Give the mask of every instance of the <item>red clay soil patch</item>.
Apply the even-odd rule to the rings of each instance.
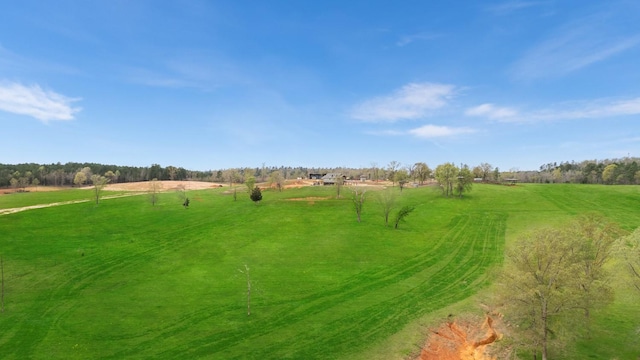
[[[183,188],[186,190],[199,190],[220,187],[220,184],[216,183],[196,181],[158,181],[161,185],[160,191],[166,191],[177,190]],[[109,184],[105,187],[105,190],[118,191],[149,191],[150,182],[146,181],[141,182],[121,183]]]
[[[21,189],[9,188],[1,188],[0,191],[0,195],[5,195],[14,193],[19,192],[42,192],[57,191],[65,189],[68,189],[68,187],[46,186],[42,185],[44,186],[32,186],[26,187],[23,191],[22,187]]]
[[[498,359],[490,354],[488,347],[501,337],[494,327],[494,320],[490,316],[486,316],[485,322],[481,324],[463,320],[453,321],[442,324],[435,330],[433,330],[420,354],[417,360],[494,360]]]

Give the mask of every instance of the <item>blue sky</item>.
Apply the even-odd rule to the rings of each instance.
[[[532,170],[547,162],[640,156],[640,2],[636,1],[251,1],[37,1],[25,0],[3,4],[0,13],[0,132],[2,139],[1,163],[93,162],[132,166],[171,165],[198,170],[251,166],[368,167],[374,162],[383,167],[391,161],[407,164],[423,161],[433,167],[444,162],[465,163],[473,166],[485,161],[502,169]]]

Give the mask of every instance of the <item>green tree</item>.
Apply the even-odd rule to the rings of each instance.
[[[100,196],[103,189],[109,181],[109,179],[103,176],[97,175],[92,175],[91,178],[94,190],[94,198],[97,205],[99,202]]]
[[[78,171],[75,175],[73,182],[75,185],[82,186],[87,180],[86,174],[84,172],[80,171]]]
[[[161,180],[166,179],[163,175],[163,168],[158,164],[152,164],[150,168],[149,167],[148,175],[147,179],[151,179],[156,178]]]
[[[584,281],[582,274],[582,254],[578,250],[580,246],[580,238],[570,231],[547,228],[538,230],[520,238],[515,247],[507,252],[505,268],[501,279],[502,293],[506,307],[504,313],[506,318],[515,325],[513,329],[517,331],[520,344],[534,353],[534,360],[540,353],[543,360],[549,359],[549,348],[560,349],[566,340],[565,333],[571,334],[576,327],[575,322],[584,317],[577,316],[586,293],[580,288]]]
[[[422,162],[419,162],[414,164],[414,173],[417,180],[419,181],[420,185],[423,185],[425,181],[431,177],[432,170],[429,167],[426,163]]]
[[[394,174],[394,179],[399,185],[401,193],[402,191],[409,179],[409,174],[407,170],[405,169],[398,169]]]
[[[624,262],[624,266],[631,278],[631,286],[637,290],[640,295],[640,228],[637,228],[634,232],[629,235],[622,238],[619,245],[619,251]]]
[[[609,221],[602,215],[591,213],[580,216],[574,221],[569,228],[570,233],[577,238],[577,250],[580,260],[579,266],[581,270],[580,279],[580,287],[584,293],[580,306],[584,311],[587,322],[587,329],[589,329],[590,321],[590,315],[593,309],[601,308],[613,301],[613,290],[609,284],[609,275],[604,267],[611,257],[614,245],[624,233],[617,224]]]
[[[405,221],[405,219],[415,208],[411,206],[405,206],[400,209],[396,215],[395,220],[395,229],[398,229],[399,225],[400,222]]]
[[[117,177],[116,173],[111,170],[107,170],[109,171],[105,172],[104,176],[109,179],[112,184],[117,182]]]
[[[602,178],[604,183],[607,184],[613,184],[615,183],[617,174],[616,174],[618,165],[614,164],[608,164],[604,169],[602,173]]]
[[[40,182],[44,185],[46,185],[46,178],[47,170],[45,166],[39,166],[38,171],[40,179]]]
[[[458,175],[458,170],[453,163],[446,163],[437,166],[435,172],[435,178],[438,183],[441,187],[444,195],[448,197],[453,195],[453,187]]]
[[[493,168],[491,164],[487,163],[481,163],[480,166],[482,169],[482,177],[483,181],[485,181],[489,179],[491,173]]]
[[[473,185],[473,181],[474,177],[468,166],[465,165],[460,168],[457,176],[455,182],[455,189],[459,197],[462,197],[463,193],[471,191]]]
[[[262,194],[260,188],[257,186],[255,186],[251,191],[250,196],[251,200],[255,203],[257,204],[258,203],[262,200]]]
[[[552,173],[552,176],[555,183],[561,183],[563,179],[563,173],[561,168],[559,167],[555,169],[554,169]]]

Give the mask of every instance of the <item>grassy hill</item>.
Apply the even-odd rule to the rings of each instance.
[[[415,338],[397,336],[453,304],[465,301],[490,284],[491,269],[501,265],[505,247],[523,232],[544,225],[558,225],[580,213],[598,211],[630,230],[640,225],[640,193],[636,186],[561,185],[475,186],[473,192],[461,199],[444,199],[436,187],[396,190],[396,209],[407,204],[416,208],[398,230],[384,226],[378,192],[371,190],[359,224],[347,191],[337,200],[333,188],[319,187],[264,192],[262,202],[256,206],[240,188],[237,201],[222,189],[190,191],[191,207],[184,209],[177,193],[163,193],[154,208],[144,195],[105,200],[97,206],[91,202],[32,210],[0,217],[0,251],[5,263],[5,312],[0,315],[0,351],[3,359],[48,358],[92,358],[335,359],[404,357],[415,343]],[[604,348],[605,354],[614,354],[640,323],[640,310],[624,290],[616,303],[598,320],[594,331],[599,337],[576,346],[576,357]],[[40,195],[43,202],[91,198],[90,191],[75,190],[69,193],[17,194],[0,197],[0,208],[36,204]],[[247,313],[247,281],[245,264],[251,271],[250,317]],[[626,345],[628,353],[640,354],[640,344]]]

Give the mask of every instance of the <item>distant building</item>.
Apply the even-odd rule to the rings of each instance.
[[[339,173],[329,173],[325,175],[324,175],[321,179],[324,185],[333,185],[336,183],[337,179],[342,178],[343,181],[346,180],[346,176],[343,175]]]
[[[517,183],[518,179],[514,178],[506,178],[508,179],[504,179],[504,183],[505,182],[511,185],[515,185]]]
[[[325,174],[327,173],[309,173],[309,179],[314,180],[321,180],[323,176],[327,175]]]

